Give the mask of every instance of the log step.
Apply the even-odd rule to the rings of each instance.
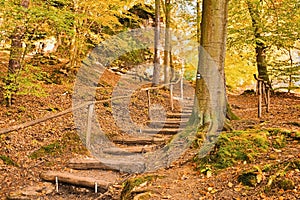
[[[124,172],[133,173],[139,173],[144,171],[145,169],[145,164],[142,162],[138,162],[134,161],[131,159],[126,157],[121,158],[117,158],[113,156],[110,159],[104,158],[100,160],[92,158],[84,159],[71,159],[68,164],[67,167],[74,169],[81,170],[97,169],[100,170],[108,170]]]
[[[122,147],[118,148],[116,147],[108,148],[103,150],[103,153],[117,155],[130,155],[140,153],[144,153],[149,152],[155,149],[155,146],[131,146],[127,147]]]
[[[82,176],[78,175],[68,172],[49,171],[40,174],[40,178],[46,181],[55,182],[56,182],[56,176],[59,182],[70,184],[83,187],[95,188],[95,184],[97,184],[97,188],[99,192],[103,192],[108,190],[109,185],[114,184],[111,182],[105,181],[101,179],[97,178]]]
[[[181,119],[173,118],[169,118],[165,121],[148,121],[147,124],[176,124],[180,125],[178,124],[186,123],[187,121],[187,119]]]
[[[167,135],[174,135],[183,130],[184,129],[178,128],[164,128],[162,129],[142,129],[142,133],[151,134],[155,134],[157,133]]]
[[[152,123],[148,125],[150,128],[179,128],[180,123],[169,123],[171,124],[167,123],[169,124],[159,123],[154,123],[154,124]],[[141,132],[143,130],[142,128]]]
[[[167,113],[167,118],[180,118],[178,119],[183,118],[188,118],[192,115],[189,113]]]
[[[153,128],[179,128],[181,126],[185,126],[187,123],[187,121],[183,119],[182,121],[178,120],[179,119],[169,120],[169,119],[166,121],[150,121],[147,123],[148,127]]]
[[[146,137],[142,138],[143,137],[139,138],[116,138],[112,140],[113,142],[117,144],[132,145],[141,145],[158,144],[162,144],[166,142],[164,138],[150,137]]]
[[[181,121],[175,120],[171,121],[169,120],[165,122],[161,121],[150,122],[149,120],[148,125],[148,127],[153,128],[179,128],[181,126],[185,126],[187,123],[187,121]]]

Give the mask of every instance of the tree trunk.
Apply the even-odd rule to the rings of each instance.
[[[254,8],[253,4],[249,1],[247,1],[247,4],[249,12],[252,22],[252,26],[254,29],[255,45],[256,45],[255,49],[256,53],[256,59],[257,65],[258,77],[261,78],[267,82],[270,83],[267,69],[266,56],[266,55],[265,51],[267,47],[263,40],[263,38],[261,34],[262,30],[262,26],[259,20],[260,20],[259,12],[258,10]]]
[[[8,67],[8,79],[6,83],[7,86],[13,90],[15,89],[15,86],[12,85],[17,83],[15,81],[17,73],[21,68],[21,62],[23,54],[23,50],[22,45],[23,40],[26,29],[27,28],[22,25],[17,25],[11,37],[11,42],[10,55]],[[30,3],[30,0],[22,0],[20,6],[24,8],[28,8]],[[12,104],[11,99],[12,99],[12,95],[10,95],[10,96],[6,98],[7,104],[9,106]],[[16,91],[11,91],[12,94]]]
[[[156,86],[159,84],[160,74],[160,58],[159,51],[160,33],[160,0],[155,0],[155,27],[154,44],[154,61],[153,80],[153,85]]]
[[[197,21],[196,19],[197,27],[197,41],[200,45],[200,40],[201,36],[200,33],[201,35],[201,0],[197,0],[196,8],[197,14]],[[200,53],[200,50],[199,51]]]
[[[170,15],[171,7],[170,0],[165,0],[165,28],[166,26],[165,33],[165,41],[164,58],[164,84],[166,84],[170,83],[170,61],[169,57],[171,48],[170,47],[170,39],[171,35],[170,28]]]
[[[203,0],[200,46],[199,51],[199,59],[197,72],[196,89],[196,102],[198,103],[193,112],[197,120],[196,121],[200,126],[207,125],[211,125],[214,117],[216,117],[213,110],[218,106],[222,109],[224,109],[224,101],[226,101],[225,94],[225,79],[224,68],[226,44],[226,36],[227,16],[228,0],[218,0],[214,1],[208,0]],[[218,97],[211,94],[216,93]],[[220,100],[223,102],[214,102]],[[197,9],[199,13],[201,9]],[[220,74],[213,74],[218,73]]]
[[[20,69],[21,65],[21,60],[23,53],[22,46],[22,42],[24,35],[25,31],[25,27],[21,25],[20,25],[16,27],[12,36],[11,37],[11,46],[9,63],[8,68],[8,73],[13,74],[14,74]],[[24,8],[28,8],[30,3],[30,0],[22,0],[20,6],[22,6]]]

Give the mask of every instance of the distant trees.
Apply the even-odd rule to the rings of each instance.
[[[241,0],[243,1],[232,0],[230,2],[229,19],[229,36],[228,43],[229,51],[234,52],[243,56],[245,52],[253,50],[253,62],[256,63],[258,75],[266,81],[272,82],[272,79],[276,79],[276,73],[273,69],[278,68],[279,60],[282,59],[282,56],[289,57],[289,50],[295,50],[297,41],[299,38],[300,17],[299,8],[299,1],[295,0],[277,0],[273,1],[267,0]],[[248,59],[248,61],[252,62],[251,58],[244,57],[244,59]],[[296,70],[292,70],[296,73],[300,73]],[[287,73],[291,73],[288,71],[283,69]],[[284,68],[288,69],[290,67],[283,67]]]
[[[66,72],[73,72],[77,69],[74,67],[80,64],[83,57],[85,57],[89,50],[102,41],[109,35],[122,30],[123,26],[119,22],[118,18],[124,9],[125,2],[123,4],[118,1],[107,2],[102,0],[88,1],[75,1],[71,0],[59,1],[53,0],[45,1],[39,0],[33,1],[27,0],[23,0],[19,2],[4,0],[0,2],[1,23],[0,28],[1,34],[0,39],[3,41],[11,40],[10,47],[10,57],[7,74],[1,77],[3,94],[9,106],[11,103],[12,96],[18,94],[38,94],[33,92],[38,84],[37,77],[29,64],[34,56],[28,57],[28,53],[32,52],[36,45],[36,41],[43,40],[53,36],[57,41],[55,48],[57,51],[53,53],[60,59],[66,60],[67,65],[64,65]],[[26,91],[25,82],[28,86]],[[39,63],[34,67],[39,67]]]

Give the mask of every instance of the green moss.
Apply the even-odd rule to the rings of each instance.
[[[240,118],[236,115],[234,114],[229,104],[227,104],[226,108],[227,106],[227,113],[226,113],[228,118],[231,120],[239,120]]]
[[[229,167],[240,161],[245,161],[250,162],[254,161],[256,157],[262,153],[267,151],[270,144],[266,132],[262,131],[258,132],[254,130],[252,131],[236,131],[229,133],[222,133],[219,137],[215,147],[215,150],[205,157],[201,159],[196,159],[196,161],[200,170],[207,167],[208,164],[216,168],[220,169]]]
[[[0,159],[7,165],[16,166],[14,167],[18,167],[20,166],[9,157],[4,155],[0,155]]]
[[[284,190],[293,190],[295,188],[295,184],[292,180],[285,178],[278,178],[276,181],[275,179],[274,186]]]
[[[247,186],[251,187],[255,187],[257,184],[257,177],[256,173],[252,172],[246,172],[244,173],[238,177],[238,181],[244,185]]]
[[[121,193],[121,200],[126,200],[133,199],[133,197],[132,190],[136,187],[146,182],[149,182],[158,177],[157,175],[146,175],[148,176],[139,177],[131,179],[129,179],[123,183],[123,189]]]
[[[30,155],[29,156],[30,158],[35,159],[48,155],[55,155],[61,153],[63,147],[61,146],[59,142],[54,142],[54,143],[44,146],[39,149],[35,151]]]

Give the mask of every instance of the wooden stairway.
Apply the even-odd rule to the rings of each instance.
[[[103,192],[108,190],[108,187],[116,183],[120,182],[122,173],[142,173],[145,169],[145,165],[143,162],[131,160],[136,156],[142,155],[145,153],[154,151],[164,146],[174,135],[183,130],[191,114],[191,106],[188,106],[182,109],[187,110],[182,113],[167,113],[167,117],[165,122],[157,121],[148,123],[148,127],[137,130],[137,135],[113,138],[112,140],[116,146],[109,148],[104,148],[103,151],[105,157],[100,159],[92,158],[75,158],[70,160],[67,166],[68,171],[60,172],[50,171],[41,173],[40,178],[45,181],[64,183],[84,187],[94,188],[97,192]],[[88,172],[93,172],[96,176]]]

